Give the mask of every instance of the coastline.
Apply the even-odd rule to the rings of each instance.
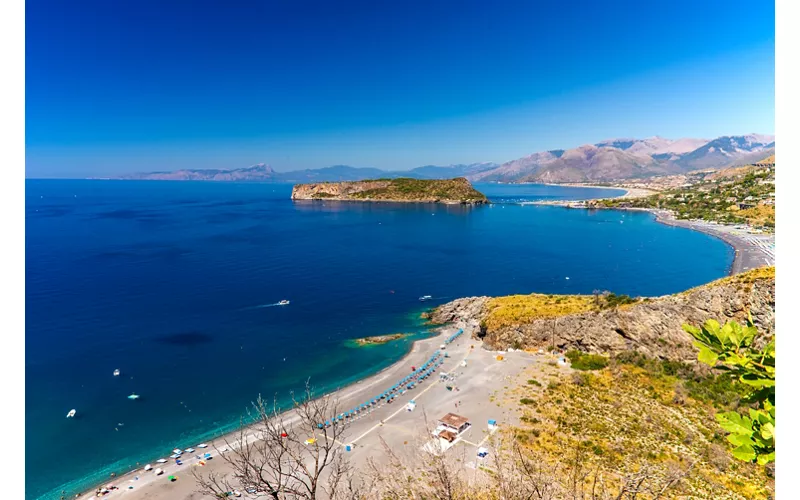
[[[411,361],[411,356],[418,352],[419,346],[423,345],[435,348],[435,339],[441,338],[443,330],[439,327],[430,329],[433,334],[429,337],[413,341],[407,352],[397,361],[377,372],[359,380],[355,380],[329,393],[330,394],[339,394],[344,403],[346,398],[355,397],[362,391],[382,382],[387,379],[398,370],[402,373],[404,365]],[[126,488],[127,484],[134,484],[136,489],[128,492],[130,497],[138,498],[138,492],[141,488],[149,483],[142,477],[134,482],[133,478],[141,468],[130,471],[126,474],[119,475],[111,480],[112,483],[118,485],[122,488]],[[178,467],[173,463],[163,467],[165,473],[161,481],[152,480],[153,483],[162,483],[166,483],[165,477],[173,473],[181,472],[180,487],[192,480],[186,476],[192,462],[190,458],[184,467]],[[212,442],[219,446],[223,446],[224,438],[233,435],[238,431],[224,433],[220,436],[208,441],[209,445],[209,450],[213,450]],[[669,225],[681,226],[684,221],[677,221],[674,225],[659,219],[657,214],[657,221]],[[89,498],[94,494],[92,490],[80,498]],[[703,232],[708,232],[698,228],[691,228]],[[108,484],[107,480],[96,484]],[[627,188],[621,198],[628,194]],[[729,245],[734,246],[731,242],[726,241]],[[117,494],[122,493],[127,490],[117,492]],[[567,186],[571,187],[584,187],[582,186]],[[740,253],[737,252],[737,261]],[[346,200],[333,200],[337,202]],[[428,354],[424,350],[422,354]],[[223,460],[217,460],[218,464]],[[130,483],[124,481],[131,481]]]
[[[768,265],[775,266],[774,249],[774,235],[757,236],[752,234],[748,234],[738,226],[718,224],[700,220],[677,219],[670,211],[658,209],[626,207],[588,207],[580,205],[589,200],[566,201],[557,200],[553,201],[528,202],[528,204],[555,206],[572,209],[634,211],[645,212],[653,214],[656,222],[669,226],[685,228],[703,233],[721,240],[734,251],[734,259],[729,269],[728,275],[734,275],[751,269]],[[626,199],[645,197],[657,193],[646,189],[609,186],[599,186],[559,184],[548,184],[563,187],[600,187],[626,190],[625,194],[605,199]]]
[[[392,364],[369,376],[352,382],[340,388],[322,395],[320,397],[332,396],[338,398],[340,407],[345,408],[362,402],[364,397],[361,393],[382,383],[387,383],[407,372],[406,368],[411,365],[419,366],[440,343],[445,338],[458,328],[453,325],[439,325],[432,328],[433,335],[413,341],[408,352]],[[160,476],[156,476],[153,471],[145,472],[142,466],[119,474],[103,481],[95,483],[90,489],[75,493],[68,493],[69,497],[84,500],[97,498],[95,492],[98,487],[110,484],[116,485],[121,493],[134,493],[149,485],[156,483],[167,483],[167,476],[180,474],[184,476],[189,475],[190,467],[196,465],[197,459],[189,458],[179,466],[169,461],[163,464],[156,463],[157,458],[153,458],[151,464],[154,470],[160,467],[164,473]],[[228,441],[233,442],[242,429],[235,429],[207,441],[208,447],[202,450],[202,453],[209,452],[215,456],[229,447]],[[245,432],[248,443],[254,436],[252,430],[258,422],[245,426]],[[208,461],[210,468],[226,465],[223,459]],[[297,419],[291,415],[293,410],[283,411],[282,415],[288,415],[287,422],[293,422]],[[172,452],[165,450],[162,458],[166,458]],[[193,481],[190,475],[182,484]],[[133,489],[126,489],[132,484]],[[431,379],[430,384],[436,382]]]

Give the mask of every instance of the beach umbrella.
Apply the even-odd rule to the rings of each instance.
[[[173,475],[169,475],[171,476],[168,476],[168,480],[172,482],[173,482],[178,479],[177,478],[177,477]]]

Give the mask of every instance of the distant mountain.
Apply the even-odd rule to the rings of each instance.
[[[367,179],[394,177],[391,173],[375,168],[361,168],[342,165],[333,166],[317,169],[310,169],[278,173],[277,180],[284,182],[292,182],[296,183],[315,182],[355,181]]]
[[[203,170],[187,169],[170,172],[155,172],[131,175],[122,177],[128,179],[234,181],[277,182],[299,183],[357,181],[369,179],[409,177],[419,179],[449,179],[464,176],[472,182],[533,182],[556,183],[599,182],[644,178],[660,175],[679,174],[696,170],[717,169],[756,162],[774,153],[775,143],[774,136],[749,134],[738,136],[724,136],[712,140],[688,138],[673,140],[656,136],[644,139],[626,138],[611,139],[566,150],[561,149],[539,152],[498,165],[493,163],[478,163],[443,166],[426,165],[406,171],[387,171],[375,168],[360,168],[343,165],[286,172],[276,172],[268,165],[260,164],[249,167],[229,170]]]
[[[151,180],[176,180],[181,181],[192,180],[215,181],[271,181],[275,179],[276,173],[271,167],[262,163],[249,167],[230,170],[212,169],[205,170],[195,169],[185,169],[168,172],[156,172],[133,174],[120,177],[124,179]]]
[[[485,162],[483,163],[461,164],[446,166],[438,166],[430,165],[415,168],[407,172],[398,172],[410,177],[426,179],[444,179],[460,177],[464,177],[470,175],[476,175],[482,172],[493,169],[498,167],[497,163]]]
[[[502,164],[496,168],[466,176],[472,182],[538,182],[553,183],[604,182],[681,173],[702,169],[714,169],[757,161],[774,152],[774,136],[751,134],[742,136],[726,136],[711,140],[686,138],[674,140],[657,137],[644,139],[624,138],[608,140],[567,150],[556,150],[541,152]]]
[[[774,136],[769,136],[757,134],[751,134],[742,136],[723,136],[711,141],[689,153],[681,156],[676,162],[686,170],[696,170],[710,168],[720,168],[742,162],[756,161],[774,152]]]
[[[475,163],[446,166],[429,166],[418,167],[408,171],[388,171],[368,167],[362,168],[340,165],[315,169],[309,169],[285,172],[277,172],[265,164],[260,164],[249,167],[228,170],[214,169],[203,170],[195,169],[185,169],[168,172],[154,172],[125,175],[121,179],[156,180],[189,180],[222,181],[282,182],[295,183],[357,181],[369,179],[407,177],[421,179],[449,179],[474,174],[498,167],[493,163]]]

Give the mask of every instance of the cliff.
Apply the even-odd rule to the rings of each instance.
[[[712,318],[722,323],[732,319],[742,322],[749,311],[764,340],[774,335],[775,321],[775,290],[774,267],[753,270],[716,281],[678,294],[656,298],[641,299],[613,307],[606,307],[593,296],[564,296],[539,294],[493,298],[477,297],[459,299],[440,306],[431,313],[430,318],[433,323],[446,323],[459,320],[480,324],[478,336],[488,345],[498,349],[514,348],[547,349],[554,343],[557,348],[597,353],[614,353],[633,350],[658,358],[692,362],[696,360],[696,350],[689,335],[682,330],[683,323],[699,325]]]
[[[322,199],[356,201],[412,202],[456,204],[479,204],[488,203],[486,196],[474,189],[470,183],[464,178],[460,178],[440,180],[425,180],[406,178],[385,179],[344,182],[298,184],[293,187],[291,198],[297,200],[309,200]]]

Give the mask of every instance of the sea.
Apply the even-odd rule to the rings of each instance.
[[[393,364],[408,351],[412,340],[429,334],[419,314],[431,306],[466,296],[533,293],[590,293],[600,289],[633,296],[655,296],[677,292],[725,276],[733,261],[734,251],[722,241],[702,233],[657,223],[649,212],[597,211],[525,204],[531,201],[599,198],[621,194],[615,190],[534,185],[476,184],[494,203],[480,207],[290,200],[291,184],[84,180],[27,180],[26,185],[25,435],[26,499],[70,497],[116,474],[235,429],[258,395],[283,402],[308,381],[319,394],[342,387]],[[392,333],[411,333],[410,337],[380,346],[354,347],[352,338]],[[430,303],[417,300],[431,294]]]

